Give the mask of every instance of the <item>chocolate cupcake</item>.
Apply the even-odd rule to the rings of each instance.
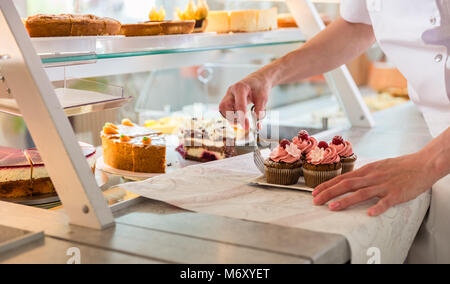
[[[300,177],[302,164],[301,157],[301,152],[296,145],[292,143],[287,140],[283,140],[277,148],[271,153],[269,158],[265,162],[265,173],[268,183],[282,185],[292,185],[297,183]]]
[[[305,130],[303,130],[298,133],[298,136],[293,138],[293,143],[299,148],[302,153],[302,162],[306,160],[306,155],[313,149],[317,146],[317,140],[313,137],[308,135],[310,134]],[[303,171],[301,171],[301,176],[303,176]]]
[[[342,165],[340,161],[340,158],[335,148],[329,147],[328,143],[324,142],[320,142],[317,147],[310,151],[307,156],[305,161],[303,161],[303,170],[305,181],[306,186],[313,188],[340,175],[342,171]]]
[[[353,152],[352,145],[349,141],[345,141],[341,136],[335,136],[330,146],[331,147],[335,148],[337,152],[340,157],[342,165],[342,174],[344,174],[350,172],[354,170],[357,157]]]

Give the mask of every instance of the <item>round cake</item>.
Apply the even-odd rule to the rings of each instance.
[[[165,139],[160,134],[162,133],[147,128],[138,126],[126,119],[120,125],[116,125],[109,123],[105,124],[101,133],[103,153],[103,159],[105,163],[112,168],[134,172],[151,173],[165,173],[166,169],[166,150]]]
[[[70,14],[48,15],[39,14],[28,18],[25,22],[26,27],[31,38],[32,37],[55,37],[78,36],[89,36],[112,35],[118,35],[120,31],[121,23],[111,18],[104,18],[93,15],[74,15]]]

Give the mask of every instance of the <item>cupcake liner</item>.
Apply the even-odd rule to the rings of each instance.
[[[313,188],[314,188],[321,184],[334,178],[342,174],[342,168],[341,168],[337,170],[325,171],[318,171],[303,169],[304,176],[305,178],[305,182],[306,186]]]
[[[354,170],[356,162],[356,159],[355,161],[343,162],[342,163],[342,174],[349,173],[347,172],[352,172]]]
[[[298,183],[302,169],[300,166],[300,168],[288,169],[282,169],[267,167],[266,165],[266,174],[267,182],[271,184],[286,185],[292,185]]]

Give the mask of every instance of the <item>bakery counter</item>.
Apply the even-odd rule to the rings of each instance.
[[[0,225],[9,226],[32,231],[45,230],[46,239],[0,255],[0,263],[43,263],[56,262],[63,263],[70,259],[66,250],[72,246],[80,249],[82,263],[226,263],[341,263],[354,262],[350,247],[351,237],[325,230],[311,230],[280,225],[268,224],[188,211],[157,201],[140,197],[127,207],[115,209],[116,226],[102,231],[97,231],[68,225],[67,217],[59,211],[46,211],[4,203],[0,207],[1,220]],[[419,111],[410,103],[374,114],[378,125],[372,129],[353,128],[341,133],[352,141],[358,155],[370,159],[381,159],[410,153],[419,150],[431,140],[426,126]],[[373,222],[361,212],[360,215],[351,215],[356,223]],[[424,217],[426,210],[417,210],[416,228]],[[407,251],[410,240],[400,239],[401,245]],[[305,210],[315,210],[310,202]],[[293,193],[287,191],[279,194],[286,196]],[[428,201],[424,199],[424,207],[428,206]],[[306,193],[301,193],[304,198],[309,198]],[[348,212],[342,212],[340,216],[344,217]],[[398,218],[390,214],[388,218]],[[385,234],[385,239],[393,235]]]

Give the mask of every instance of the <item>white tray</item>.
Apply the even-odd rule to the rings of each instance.
[[[266,177],[264,176],[259,176],[261,177],[254,178],[248,181],[249,184],[254,185],[277,188],[294,190],[301,191],[312,192],[314,189],[305,185],[304,177],[300,177],[298,184],[285,186],[286,185],[280,185],[267,183]]]

